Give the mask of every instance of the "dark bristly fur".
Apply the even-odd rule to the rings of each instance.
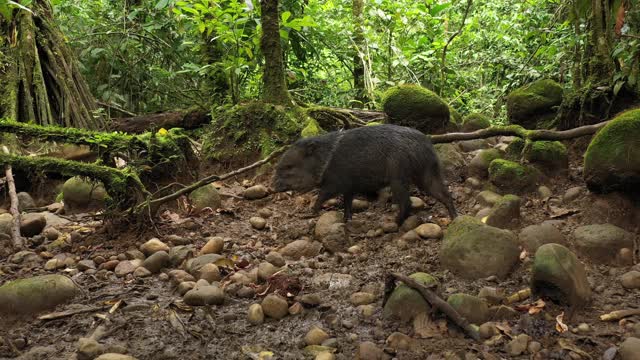
[[[313,209],[318,211],[323,203],[335,195],[342,194],[344,198],[345,220],[351,219],[352,212],[351,208],[353,196],[357,194],[371,194],[387,186],[391,187],[394,202],[399,205],[398,224],[402,223],[408,215],[410,209],[409,186],[413,184],[445,205],[452,219],[457,215],[452,199],[444,183],[439,162],[429,138],[415,129],[393,125],[379,125],[358,128],[340,132],[334,132],[311,138],[298,140],[282,157],[277,166],[274,181],[274,189],[279,192],[288,190],[307,191],[320,187],[320,193]]]

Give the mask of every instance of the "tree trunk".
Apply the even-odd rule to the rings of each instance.
[[[20,122],[33,122],[37,124],[96,129],[105,129],[105,119],[95,113],[97,106],[85,80],[78,69],[75,56],[54,21],[51,6],[48,0],[34,0],[30,6],[33,13],[23,10],[14,10],[15,16],[12,21],[0,20],[0,35],[4,38],[0,52],[9,55],[0,59],[0,64],[3,70],[0,70],[0,117],[8,117]]]
[[[262,26],[261,49],[265,59],[265,63],[263,75],[263,100],[266,102],[281,105],[288,106],[292,104],[292,100],[288,92],[284,74],[284,63],[279,28],[279,21],[278,0],[260,0]]]
[[[365,59],[364,50],[365,45],[364,43],[363,18],[364,0],[353,0],[352,9],[352,14],[354,23],[353,38],[355,53],[353,57],[354,64],[353,65],[354,89],[356,93],[356,100],[360,103],[358,107],[362,107],[368,100],[367,92],[365,86],[365,68],[364,63]]]

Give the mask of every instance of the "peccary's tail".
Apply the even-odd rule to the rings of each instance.
[[[440,202],[447,208],[449,215],[452,220],[457,217],[457,212],[454,205],[453,199],[446,186],[442,175],[440,163],[436,162],[432,168],[426,171],[423,177],[423,190]]]

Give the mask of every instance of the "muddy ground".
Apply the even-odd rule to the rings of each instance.
[[[0,358],[45,359],[75,359],[79,338],[89,336],[99,324],[105,324],[107,332],[101,341],[140,359],[249,359],[248,346],[271,351],[279,359],[314,358],[305,353],[303,338],[313,325],[321,326],[334,339],[336,359],[353,359],[360,342],[372,341],[396,359],[457,358],[467,359],[532,358],[576,359],[601,358],[606,351],[637,331],[640,316],[609,322],[600,321],[599,316],[614,310],[640,307],[640,292],[622,288],[619,276],[633,268],[592,264],[583,258],[594,294],[593,301],[585,308],[576,310],[572,318],[563,318],[570,330],[560,334],[556,329],[556,315],[572,310],[548,301],[541,312],[530,316],[525,308],[515,319],[502,322],[503,337],[493,343],[475,342],[449,322],[423,340],[415,336],[412,325],[383,319],[381,315],[385,281],[390,271],[406,274],[425,272],[438,278],[441,284],[439,292],[442,297],[459,292],[475,295],[485,286],[503,288],[508,295],[529,286],[532,254],[524,254],[508,278],[466,281],[440,268],[438,254],[442,240],[398,241],[403,232],[388,233],[378,237],[367,237],[366,233],[379,227],[385,219],[391,220],[395,214],[390,205],[376,203],[366,211],[357,213],[348,228],[352,244],[360,247],[351,253],[331,254],[324,252],[312,258],[286,261],[290,276],[301,286],[291,286],[292,295],[318,294],[323,301],[319,306],[306,308],[299,314],[287,316],[280,320],[266,319],[263,325],[249,325],[246,314],[250,305],[261,301],[262,295],[249,300],[228,294],[224,306],[184,307],[174,286],[157,275],[141,278],[75,274],[72,279],[84,290],[71,304],[59,306],[55,312],[94,306],[94,310],[52,320],[40,320],[32,318],[6,319],[0,322]],[[84,218],[60,228],[63,233],[85,228],[66,251],[82,260],[101,255],[105,258],[118,255],[154,237],[164,240],[174,234],[200,249],[209,235],[225,237],[224,255],[248,269],[263,261],[267,253],[304,236],[312,237],[316,218],[306,216],[313,194],[299,196],[274,195],[253,202],[225,195],[222,209],[189,216],[176,208],[164,214],[163,220],[142,231],[125,231],[112,238],[99,222]],[[553,208],[535,192],[523,195],[522,218],[514,233],[527,226],[551,219],[566,237],[571,249],[573,229],[581,225],[610,222],[632,231],[635,207],[618,195],[597,195],[586,192],[576,202]],[[547,179],[544,184],[559,198],[569,187],[584,186],[581,176],[581,154],[585,141],[571,145],[571,160],[568,174]],[[511,336],[523,332],[541,343],[546,355],[525,354],[510,358],[504,347]],[[459,213],[473,215],[477,190],[466,189],[461,177],[451,177],[449,181]],[[422,222],[435,222],[445,229],[448,222],[444,206],[422,195],[427,203],[426,209],[416,212]],[[375,313],[365,318],[348,298],[363,289],[376,294]],[[49,273],[41,267],[31,268],[4,266],[0,276],[0,284],[13,279]],[[395,331],[414,337],[416,343],[408,350],[392,350],[384,341]],[[264,207],[273,211],[264,230],[254,230],[247,220]],[[243,191],[242,178],[224,182],[221,192],[238,196]],[[331,286],[317,280],[322,274],[349,274],[348,282],[330,281]],[[117,301],[122,301],[107,322],[101,318]],[[444,315],[433,313],[433,322],[444,324]],[[580,332],[575,329],[581,322],[589,325],[589,331]],[[262,176],[249,182],[264,183],[269,176]],[[533,303],[538,298],[528,298],[517,304]],[[255,285],[258,294],[265,286]]]

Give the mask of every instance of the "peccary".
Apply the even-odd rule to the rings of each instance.
[[[342,194],[344,199],[344,218],[346,222],[352,218],[352,202],[354,194],[372,194],[387,186],[391,187],[394,202],[399,205],[399,213],[395,221],[401,225],[410,211],[409,187],[412,182],[420,189],[429,194],[445,205],[452,219],[457,216],[453,201],[443,181],[440,164],[429,138],[415,129],[393,125],[376,125],[329,133],[319,136],[298,140],[285,152],[276,167],[273,187],[276,192],[292,190],[306,192],[316,188],[320,188],[319,196],[313,208],[315,213],[319,211],[323,203],[335,195]]]

